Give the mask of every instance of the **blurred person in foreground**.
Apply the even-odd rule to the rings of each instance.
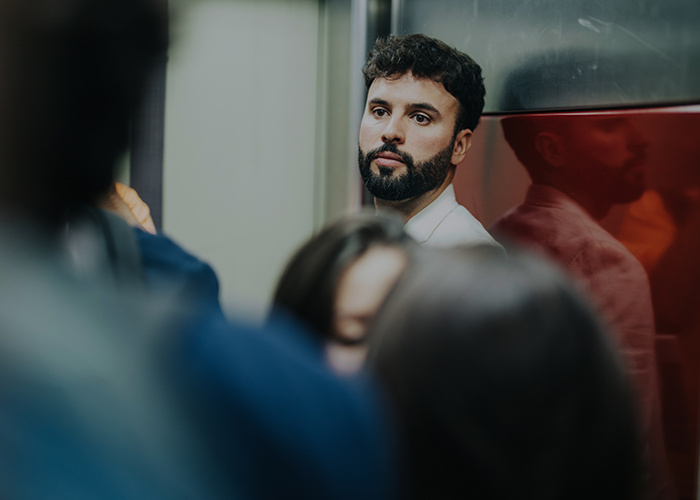
[[[446,247],[462,244],[485,244],[498,245],[475,217],[464,207],[457,203],[452,183],[456,168],[464,159],[471,145],[473,132],[478,124],[483,109],[485,90],[480,66],[470,57],[439,40],[418,34],[412,34],[378,39],[364,66],[363,73],[368,93],[359,135],[359,170],[365,186],[374,197],[377,208],[390,208],[399,211],[406,220],[405,231],[418,242],[428,246]]]
[[[274,307],[291,313],[319,336],[324,345],[328,362],[339,373],[354,373],[361,368],[366,353],[367,329],[378,309],[389,291],[408,264],[411,250],[416,244],[403,230],[403,222],[399,216],[386,213],[373,214],[364,213],[344,218],[328,226],[304,244],[290,260],[280,278],[273,299]]]
[[[157,232],[150,216],[150,209],[135,190],[115,181],[97,200],[93,205],[81,204],[73,206],[68,214],[63,238],[69,263],[80,278],[112,285],[122,289],[137,287],[145,291],[158,293],[164,291],[193,306],[209,309],[214,314],[224,317],[219,297],[219,280],[213,268],[208,264],[189,252],[162,232]]]
[[[92,205],[111,188],[114,163],[126,146],[130,120],[156,56],[166,48],[167,4],[153,0],[0,0],[0,331],[0,497],[16,499],[78,499],[339,498],[392,498],[392,473],[379,401],[366,378],[342,381],[326,371],[321,358],[303,333],[287,324],[272,325],[264,331],[229,324],[208,309],[184,302],[178,294],[146,296],[140,287],[119,289],[96,280],[80,280],[63,258],[62,236],[68,211],[76,205]]]
[[[427,254],[403,275],[379,312],[370,331],[369,365],[379,375],[394,405],[403,444],[405,499],[456,498],[558,500],[587,499],[632,500],[640,497],[642,468],[633,397],[627,374],[610,339],[587,303],[560,273],[541,260],[515,253],[508,259],[492,247],[472,247]]]

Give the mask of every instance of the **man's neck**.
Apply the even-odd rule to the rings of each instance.
[[[596,195],[585,191],[575,186],[571,186],[567,183],[561,183],[541,182],[540,184],[548,185],[562,192],[582,207],[594,220],[598,221],[605,217],[609,212],[613,204],[607,200],[603,199]]]
[[[428,191],[410,199],[394,201],[375,198],[375,208],[382,209],[386,208],[395,210],[401,213],[407,221],[416,215],[439,197],[451,183],[454,177],[455,167],[452,166],[445,179],[441,185],[436,189]]]

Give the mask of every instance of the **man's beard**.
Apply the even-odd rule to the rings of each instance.
[[[612,183],[609,195],[609,199],[615,204],[623,204],[630,203],[639,199],[644,192],[646,185],[644,179],[643,174],[634,175],[628,172],[619,174],[616,180]]]
[[[426,161],[415,164],[412,156],[399,150],[394,143],[385,143],[381,147],[365,153],[359,148],[358,160],[361,177],[365,185],[372,195],[381,200],[394,201],[400,201],[410,199],[437,188],[445,181],[449,171],[455,141],[454,137],[449,146]],[[383,152],[390,152],[400,156],[406,167],[406,172],[402,175],[395,176],[395,168],[378,165],[379,173],[375,174],[371,169],[371,163]]]
[[[591,162],[575,170],[576,184],[581,191],[585,191],[590,195],[594,195],[596,199],[613,204],[626,204],[638,200],[642,195],[646,187],[644,171],[632,170],[632,168],[644,159],[635,158],[621,168],[616,168]]]

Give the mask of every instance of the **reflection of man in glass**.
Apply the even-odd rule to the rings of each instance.
[[[597,221],[606,215],[614,204],[627,203],[639,198],[644,191],[644,179],[646,139],[630,120],[619,114],[563,115],[525,115],[506,118],[501,122],[506,139],[531,176],[533,183],[524,202],[507,213],[494,224],[494,231],[514,241],[543,252],[557,261],[587,290],[617,339],[637,388],[640,402],[646,443],[654,470],[650,485],[654,498],[666,498],[665,462],[659,407],[659,397],[654,345],[654,323],[648,279],[642,267],[627,249],[602,228]]]
[[[519,117],[505,119],[502,123],[506,138],[520,160],[526,167],[535,184],[554,187],[578,203],[594,220],[599,220],[607,214],[613,204],[628,203],[637,199],[642,195],[645,185],[647,139],[633,123],[622,115],[605,115],[570,115]]]

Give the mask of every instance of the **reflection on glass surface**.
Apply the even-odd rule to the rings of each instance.
[[[454,183],[458,200],[479,215],[483,222],[507,237],[544,254],[560,264],[587,291],[618,342],[638,391],[645,434],[655,472],[650,486],[655,498],[671,498],[674,487],[681,499],[696,498],[700,388],[700,266],[700,145],[694,136],[700,128],[700,106],[656,110],[517,115],[485,118],[474,136],[474,146],[463,166],[459,166]],[[670,482],[666,482],[665,470],[670,471]]]
[[[627,364],[639,399],[644,448],[651,453],[651,491],[664,491],[667,483],[666,462],[660,415],[660,402],[654,340],[655,333],[649,284],[643,268],[629,251],[597,223],[615,204],[628,203],[640,198],[643,192],[647,139],[628,118],[616,116],[588,117],[523,115],[508,117],[501,122],[506,140],[528,172],[533,182],[523,202],[498,219],[492,228],[495,234],[541,252],[557,261],[587,290],[614,336]],[[663,498],[658,493],[652,498]]]
[[[652,63],[641,54],[608,52],[595,50],[564,50],[558,49],[526,57],[505,74],[500,89],[501,94],[497,109],[505,111],[534,110],[564,108],[591,108],[603,106],[625,106],[632,103],[657,102],[676,100],[685,100],[700,96],[697,87],[684,89],[677,83],[682,81],[676,67],[663,60]]]
[[[487,89],[486,112],[512,111],[504,97],[517,82],[509,77],[522,66],[559,67],[554,73],[575,79],[574,86],[581,88],[604,88],[605,92],[576,92],[557,96],[551,107],[600,106],[666,102],[689,102],[700,97],[700,2],[692,0],[613,0],[604,2],[589,0],[443,0],[439,2],[428,0],[393,0],[401,6],[396,29],[397,33],[423,33],[440,39],[471,55],[483,67]],[[527,109],[536,109],[537,103],[529,100]],[[561,71],[565,66],[571,70]]]

